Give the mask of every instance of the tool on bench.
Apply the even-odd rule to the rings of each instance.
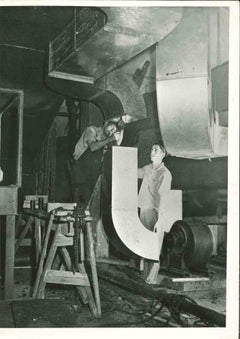
[[[75,267],[78,272],[78,264],[84,260],[84,248],[81,248],[81,243],[80,238],[83,238],[84,215],[84,211],[80,204],[78,203],[73,212],[74,222],[74,237],[73,241],[74,251],[74,255]],[[80,253],[79,254],[79,249],[82,252]]]

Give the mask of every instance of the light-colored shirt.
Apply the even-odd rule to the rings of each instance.
[[[106,139],[107,137],[103,132],[103,131],[102,127],[101,127],[89,126],[91,127],[87,127],[83,132],[80,138],[77,143],[76,142],[75,149],[73,155],[74,160],[78,160],[81,156],[87,149],[88,148],[90,143],[93,142],[101,141]]]
[[[150,164],[138,169],[138,174],[139,178],[143,178],[142,184],[139,192],[138,199],[138,206],[142,209],[155,209],[159,212],[161,205],[164,201],[164,199],[170,191],[171,187],[172,176],[170,172],[162,162],[157,168],[153,168],[153,164]]]

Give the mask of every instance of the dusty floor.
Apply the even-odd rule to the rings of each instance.
[[[15,300],[6,302],[0,302],[0,327],[4,328],[9,327],[36,327],[34,328],[43,327],[180,327],[183,323],[187,326],[197,326],[197,318],[189,314],[180,314],[181,324],[174,319],[167,308],[163,308],[160,313],[158,310],[161,305],[156,298],[156,294],[151,294],[152,288],[156,291],[154,287],[147,287],[138,272],[134,272],[129,269],[129,285],[127,290],[116,284],[109,281],[109,279],[103,279],[103,275],[99,273],[99,285],[102,313],[101,319],[96,319],[90,311],[88,305],[83,305],[78,298],[74,287],[68,286],[52,285],[48,284],[45,292],[45,299],[39,300],[34,300],[30,298],[31,294],[31,290],[29,282],[31,278],[31,273],[29,268],[18,268],[15,272]],[[225,271],[221,268],[213,267],[215,277],[213,280],[212,286],[206,290],[200,290],[184,292],[158,288],[156,289],[169,293],[179,294],[191,299],[198,304],[225,315],[226,293],[224,286]],[[134,284],[135,278],[135,274],[138,286],[142,287],[142,293],[135,293],[134,288]],[[108,272],[115,272],[122,274],[122,269],[110,266]],[[199,326],[206,325],[200,322]],[[219,276],[221,281],[219,285]]]

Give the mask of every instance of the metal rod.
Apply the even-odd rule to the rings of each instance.
[[[20,186],[21,186],[22,180],[22,149],[23,131],[23,112],[24,98],[23,91],[19,91],[19,98],[18,117],[18,146],[17,165],[17,185]]]

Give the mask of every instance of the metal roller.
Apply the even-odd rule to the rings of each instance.
[[[205,267],[209,261],[212,254],[213,248],[213,240],[211,231],[207,225],[190,225],[183,221],[179,220],[174,223],[170,232],[165,238],[165,248],[173,255],[178,256],[182,256],[185,266],[189,269],[197,268],[201,267]]]

